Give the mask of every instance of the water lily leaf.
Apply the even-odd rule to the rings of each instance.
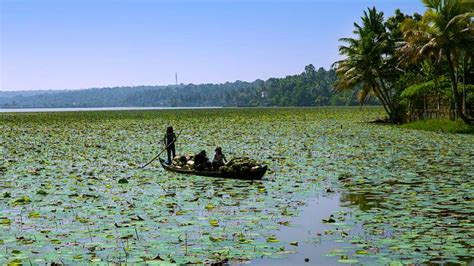
[[[218,220],[213,219],[209,221],[209,223],[211,226],[218,227],[219,225],[219,224]]]
[[[49,194],[47,192],[41,189],[37,191],[36,194],[40,195],[44,195],[42,196]]]
[[[7,226],[11,224],[12,221],[10,219],[6,218],[0,218],[0,225],[7,225]]]
[[[10,266],[21,266],[22,264],[22,260],[20,259],[14,259],[10,261],[9,261],[7,265]]]
[[[339,259],[338,262],[341,263],[346,263],[348,264],[357,263],[360,261],[356,259]]]
[[[12,203],[13,206],[22,205],[23,205],[27,204],[31,202],[30,198],[26,196],[22,196],[22,197],[15,199]]]
[[[276,243],[280,241],[274,236],[270,236],[269,238],[268,236],[266,241],[269,243]]]
[[[122,178],[118,180],[118,183],[121,184],[127,184],[130,182],[127,180],[128,179]]]
[[[355,253],[359,255],[365,255],[369,253],[365,250],[356,250]]]
[[[215,206],[212,204],[208,204],[208,206],[207,204],[205,208],[209,211],[213,210],[213,208],[214,210],[216,206]]]
[[[42,215],[38,212],[31,212],[28,214],[28,218],[40,218],[41,216]]]
[[[209,239],[213,242],[220,242],[223,240],[221,238],[217,237],[209,236]]]
[[[54,239],[50,240],[51,243],[57,245],[63,243],[58,239]]]

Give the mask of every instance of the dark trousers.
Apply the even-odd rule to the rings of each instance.
[[[224,165],[224,163],[215,161],[212,162],[212,167],[214,170],[218,170],[219,168],[220,167]]]
[[[211,162],[207,161],[208,162],[203,162],[205,163],[195,165],[195,170],[199,171],[203,171],[203,170],[211,168],[212,165]]]
[[[168,162],[171,163],[171,153],[173,157],[173,159],[176,155],[175,146],[173,145],[167,148],[167,150]]]

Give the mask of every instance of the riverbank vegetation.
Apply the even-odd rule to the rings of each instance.
[[[371,8],[364,12],[361,23],[355,23],[354,36],[340,39],[344,43],[339,50],[345,58],[335,63],[336,71],[339,78],[336,84],[336,89],[342,91],[356,89],[360,104],[374,96],[382,104],[388,116],[388,121],[396,123],[405,122],[415,119],[425,119],[433,116],[446,116],[453,119],[460,118],[467,124],[473,124],[474,94],[474,23],[472,19],[474,15],[474,1],[460,0],[433,1],[423,0],[427,10],[423,15],[417,14],[407,15],[396,9],[394,15],[385,20],[384,13]],[[429,109],[434,106],[435,110]]]
[[[474,126],[465,124],[463,121],[459,120],[454,121],[446,119],[431,119],[429,120],[421,120],[409,123],[402,125],[403,128],[438,132],[447,133],[474,134]]]

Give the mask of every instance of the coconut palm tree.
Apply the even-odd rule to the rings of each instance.
[[[474,119],[468,117],[462,111],[462,99],[458,87],[458,81],[459,63],[462,55],[472,51],[472,47],[474,47],[474,1],[470,0],[422,0],[426,7],[428,8],[421,21],[416,21],[409,19],[403,22],[402,27],[405,43],[400,49],[401,59],[403,61],[411,60],[413,62],[419,62],[430,57],[435,58],[438,62],[442,60],[446,60],[449,71],[449,76],[451,81],[456,114],[465,122],[469,124],[474,124]]]
[[[336,72],[339,78],[335,85],[336,90],[343,90],[359,88],[358,98],[361,103],[365,102],[366,97],[373,95],[379,99],[388,115],[391,122],[399,122],[401,118],[397,101],[394,100],[394,93],[388,83],[385,79],[390,61],[391,55],[394,50],[393,42],[391,41],[384,24],[383,12],[377,12],[375,7],[364,12],[361,25],[354,23],[355,29],[353,32],[356,38],[343,38],[339,39],[346,44],[339,47],[339,53],[346,56],[345,59],[335,62]]]

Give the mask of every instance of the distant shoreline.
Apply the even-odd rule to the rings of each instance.
[[[76,107],[54,108],[44,108],[40,107],[30,108],[0,108],[0,113],[11,113],[32,112],[66,112],[89,111],[116,111],[139,110],[168,110],[191,109],[217,109],[223,107],[216,107],[210,106],[208,107]]]
[[[54,108],[44,108],[40,107],[34,108],[0,108],[0,113],[24,113],[47,112],[68,112],[91,111],[124,111],[131,110],[129,111],[140,110],[182,110],[205,109],[215,109],[238,108],[266,108],[270,109],[275,108],[326,108],[358,108],[361,106],[205,106],[201,107],[76,107]],[[363,108],[376,108],[381,106],[375,105],[364,105]]]

